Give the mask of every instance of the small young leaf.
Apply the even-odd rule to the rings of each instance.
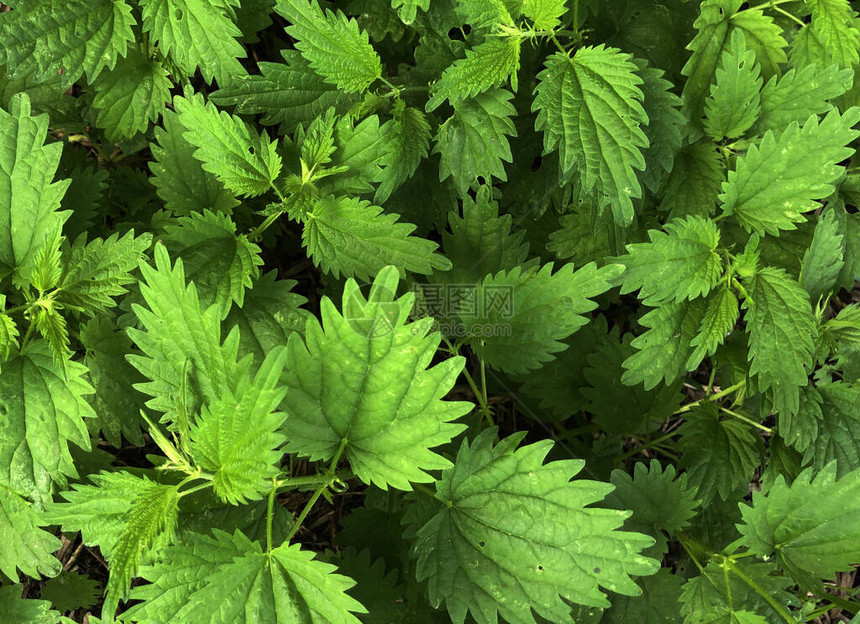
[[[730,43],[721,56],[720,64],[715,73],[715,82],[705,103],[704,110],[705,117],[703,125],[706,133],[717,142],[725,138],[733,139],[742,135],[755,123],[760,111],[760,93],[762,82],[754,51],[747,49],[743,31],[737,29],[732,31]]]

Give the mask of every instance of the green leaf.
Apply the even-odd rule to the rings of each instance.
[[[845,93],[852,83],[853,73],[847,69],[840,69],[838,65],[832,65],[821,68],[813,64],[797,70],[791,69],[778,79],[775,75],[765,84],[761,92],[761,112],[758,120],[753,127],[753,132],[763,136],[769,129],[775,133],[780,132],[793,122],[803,123],[811,114],[821,114],[832,110],[831,101]]]
[[[396,10],[404,24],[410,25],[415,21],[418,9],[426,12],[430,7],[430,0],[391,0],[391,7]]]
[[[18,340],[19,332],[14,320],[9,316],[0,312],[0,362],[5,361],[13,351],[17,351],[18,347]]]
[[[795,230],[795,224],[806,220],[803,214],[820,206],[816,200],[829,196],[835,189],[834,183],[845,169],[837,164],[851,156],[854,150],[846,146],[860,136],[860,130],[851,129],[860,119],[860,108],[852,108],[843,115],[833,110],[820,124],[816,115],[811,116],[802,127],[793,122],[778,137],[771,132],[766,133],[760,144],[752,146],[744,157],[738,159],[734,170],[729,172],[728,179],[723,185],[720,199],[724,212],[729,215],[734,214],[741,225],[748,231],[778,235],[779,230]],[[786,180],[786,172],[791,172],[791,177]]]
[[[263,262],[259,256],[261,249],[243,234],[237,235],[236,226],[227,215],[205,211],[186,217],[179,218],[175,224],[165,227],[166,235],[161,239],[171,256],[182,260],[187,279],[196,285],[201,306],[205,308],[215,303],[222,318],[226,318],[233,302],[240,308],[243,304],[245,291],[259,275],[259,267]]]
[[[418,109],[404,106],[403,100],[398,99],[394,106],[392,119],[386,122],[381,129],[384,141],[390,146],[380,164],[383,168],[378,178],[379,184],[374,197],[374,203],[383,204],[395,190],[414,174],[423,159],[427,156],[431,134],[431,127],[425,115]]]
[[[143,422],[139,413],[144,407],[145,397],[134,389],[134,385],[145,381],[138,371],[126,360],[125,355],[132,351],[132,343],[126,334],[120,331],[110,319],[104,316],[98,316],[81,327],[79,337],[87,351],[84,362],[89,372],[89,379],[95,391],[89,398],[90,404],[98,415],[98,426],[108,441],[117,448],[122,448],[122,437],[137,446],[144,446],[144,440],[141,430]]]
[[[252,288],[246,291],[242,307],[234,306],[223,323],[225,329],[238,328],[240,335],[239,358],[251,353],[256,367],[264,361],[266,354],[278,346],[287,344],[289,336],[293,333],[303,334],[309,313],[300,307],[306,302],[306,298],[291,291],[297,282],[290,280],[276,280],[276,271],[270,271],[254,281]]]
[[[719,65],[715,73],[715,82],[704,105],[705,118],[703,124],[705,132],[717,142],[725,138],[733,139],[741,136],[755,123],[760,111],[760,95],[762,80],[754,51],[747,48],[742,30],[732,30],[729,46],[722,53]]]
[[[728,570],[715,562],[706,565],[701,574],[688,580],[684,586],[680,599],[685,624],[781,624],[786,620],[758,593],[735,573]],[[797,601],[787,590],[793,585],[791,580],[778,574],[773,564],[747,560],[735,561],[734,566],[786,611]]]
[[[693,363],[691,343],[697,333],[706,312],[705,300],[699,299],[694,301],[677,303],[669,302],[647,312],[638,320],[638,324],[648,329],[632,340],[631,345],[636,348],[636,353],[623,362],[624,372],[620,380],[627,385],[644,384],[646,390],[653,388],[662,381],[667,384],[671,383],[687,370],[687,363]]]
[[[179,115],[179,120],[186,129],[184,138],[196,148],[194,156],[203,163],[203,169],[212,173],[229,189],[237,194],[253,197],[263,194],[269,190],[281,171],[282,163],[281,157],[277,152],[276,143],[248,126],[239,118],[224,112],[219,112],[213,104],[204,102],[202,96],[195,94],[189,99],[177,97],[174,101],[175,108]]]
[[[176,527],[178,516],[179,490],[177,486],[155,484],[132,501],[129,509],[123,520],[123,527],[111,552],[110,573],[105,592],[105,602],[101,613],[110,617],[114,614],[119,600],[125,598],[143,556],[158,545],[170,542]]]
[[[67,532],[81,532],[83,543],[89,546],[98,546],[102,554],[110,561],[115,547],[125,527],[125,519],[132,507],[133,503],[142,496],[160,486],[147,478],[133,475],[125,471],[115,472],[103,471],[88,477],[94,485],[84,484],[74,484],[71,489],[59,493],[66,502],[49,502],[44,517],[47,522],[59,525]]]
[[[685,422],[678,431],[680,436],[681,464],[688,476],[690,486],[696,488],[698,497],[705,505],[717,496],[724,500],[735,500],[747,490],[747,486],[760,462],[760,444],[757,431],[747,424],[735,419],[720,419],[717,410],[711,404],[693,409],[687,413]]]
[[[725,177],[722,163],[716,145],[708,141],[693,144],[686,147],[677,155],[671,172],[658,192],[661,210],[669,211],[669,219],[690,216],[709,217],[714,211],[718,194]]]
[[[278,0],[275,9],[278,13],[291,22],[286,31],[289,36],[298,40],[295,46],[324,81],[350,93],[364,91],[383,74],[380,58],[369,42],[367,33],[361,31],[355,19],[349,19],[341,12],[323,11],[316,0]]]
[[[507,137],[518,135],[511,119],[517,113],[510,101],[514,95],[505,89],[494,89],[457,103],[454,107],[454,114],[439,127],[433,152],[441,154],[440,170],[440,182],[452,176],[454,184],[461,196],[481,177],[488,185],[493,177],[503,181],[507,180],[503,162],[512,162],[512,154]]]
[[[134,588],[131,597],[144,602],[133,607],[123,615],[141,624],[160,624],[166,622],[206,622],[210,624],[253,624],[260,622],[275,624],[360,624],[354,613],[364,613],[364,607],[344,592],[354,585],[354,580],[335,573],[336,567],[315,559],[313,553],[300,549],[299,545],[284,544],[268,552],[263,552],[258,543],[251,541],[238,530],[232,535],[215,529],[212,537],[191,533],[185,543],[172,546],[163,553],[163,562],[142,568],[141,573],[151,584]]]
[[[435,110],[447,99],[452,105],[503,85],[510,77],[512,90],[516,91],[517,87],[516,73],[519,68],[521,38],[514,36],[489,39],[475,47],[467,50],[465,58],[456,61],[444,71],[440,79],[435,85],[433,94],[425,106],[428,112]]]
[[[772,392],[775,412],[788,411],[796,414],[799,406],[799,388],[808,384],[807,376],[813,366],[814,338],[817,334],[817,322],[813,314],[807,293],[782,269],[771,267],[763,267],[747,283],[748,296],[744,301],[746,327],[749,338],[750,375],[757,375],[759,390]]]
[[[704,0],[700,7],[700,15],[693,24],[698,33],[687,47],[692,53],[682,70],[682,74],[688,77],[683,90],[686,115],[693,123],[698,124],[704,113],[705,100],[710,91],[722,53],[730,46],[732,30],[742,30],[748,48],[754,51],[764,79],[779,73],[780,65],[788,60],[783,49],[788,45],[782,35],[782,28],[759,8],[748,8],[739,12],[743,0]]]
[[[487,276],[474,286],[474,295],[459,302],[458,316],[466,326],[466,333],[477,355],[487,364],[501,371],[520,374],[539,367],[553,358],[553,354],[567,348],[562,341],[588,322],[585,314],[596,308],[597,304],[591,299],[607,291],[621,272],[620,265],[609,265],[599,268],[592,262],[574,271],[573,264],[566,264],[553,273],[553,263],[525,268],[521,266]]]
[[[305,455],[316,461],[331,459],[342,445],[344,454],[358,478],[383,488],[413,489],[410,482],[428,482],[433,480],[425,471],[448,467],[450,462],[429,449],[448,442],[465,427],[451,422],[469,411],[471,403],[441,401],[453,385],[465,362],[461,357],[450,358],[428,369],[442,338],[438,332],[428,333],[433,321],[429,317],[407,324],[414,300],[414,292],[395,299],[399,276],[395,267],[386,267],[377,276],[366,299],[354,280],[348,280],[344,289],[342,314],[325,296],[321,303],[322,324],[315,320],[308,321],[305,343],[296,335],[290,336],[287,369],[294,373],[286,382],[290,388],[281,407],[289,414],[283,427],[288,439],[287,450]]]
[[[75,572],[63,572],[55,578],[48,580],[43,586],[40,594],[41,598],[50,602],[54,608],[61,612],[65,612],[79,608],[87,608],[97,603],[99,594],[98,589],[100,583],[83,574]]]
[[[832,209],[818,217],[812,241],[803,257],[801,268],[800,282],[810,296],[811,301],[817,302],[819,297],[828,295],[837,285],[837,281],[844,266],[843,247],[843,236],[839,230],[839,223]]]
[[[388,264],[395,265],[402,271],[424,274],[430,274],[434,268],[444,270],[450,269],[450,262],[435,252],[437,244],[410,234],[416,229],[414,225],[398,221],[398,215],[383,213],[381,208],[359,198],[329,196],[317,200],[311,213],[304,218],[303,244],[316,265],[338,278],[341,274],[366,281]]]
[[[25,94],[13,98],[8,113],[0,108],[0,183],[5,190],[0,197],[0,278],[17,269],[20,275],[26,278],[33,270],[36,255],[48,239],[54,235],[68,218],[70,212],[58,212],[61,200],[69,184],[68,180],[53,182],[62,151],[62,143],[44,144],[49,124],[48,115],[31,116],[30,100]]]
[[[698,217],[689,217],[681,220],[676,220],[665,225],[666,232],[649,230],[650,243],[636,243],[627,245],[628,254],[615,259],[627,267],[623,278],[622,295],[641,288],[639,297],[646,305],[653,306],[666,302],[677,303],[707,295],[718,282],[723,271],[723,263],[716,250],[720,240],[720,235],[715,222]]]
[[[836,480],[836,466],[833,462],[814,477],[811,469],[806,470],[789,486],[781,476],[777,478],[767,495],[757,492],[753,493],[751,506],[741,505],[743,520],[738,527],[742,535],[742,543],[756,555],[766,557],[774,556],[777,562],[793,577],[806,581],[832,578],[836,572],[851,569],[854,562],[860,558],[860,526],[852,520],[860,510],[860,472],[855,471]]]
[[[128,360],[149,380],[134,387],[153,398],[146,403],[152,409],[174,416],[177,402],[185,402],[185,397],[178,396],[186,381],[189,369],[193,382],[190,386],[193,402],[198,404],[207,399],[220,396],[224,388],[237,379],[237,365],[238,333],[232,330],[223,345],[221,341],[220,310],[214,305],[202,310],[194,283],[186,285],[183,263],[178,259],[172,268],[165,246],[157,244],[154,253],[156,269],[144,263],[141,268],[145,282],[140,287],[148,308],[136,304],[132,306],[142,329],[128,328],[127,333],[140,349],[142,354],[129,354]]]
[[[129,138],[140,132],[146,131],[150,121],[155,122],[171,98],[170,91],[173,86],[164,67],[158,62],[148,58],[133,48],[125,58],[119,60],[114,70],[101,75],[93,86],[95,93],[92,106],[99,111],[95,123],[105,130],[108,137],[115,139]]]
[[[61,275],[60,231],[59,229],[46,239],[35,258],[33,271],[29,278],[29,283],[41,293],[51,290],[57,285]]]
[[[58,300],[66,307],[84,312],[91,315],[115,306],[114,298],[127,293],[126,286],[134,282],[135,278],[131,274],[143,259],[143,254],[151,245],[152,237],[148,232],[136,237],[134,231],[130,230],[121,238],[117,232],[105,240],[97,238],[86,244],[86,234],[81,234],[64,254],[64,269],[59,284]]]
[[[387,158],[392,147],[379,124],[379,117],[373,114],[357,124],[348,116],[341,118],[334,127],[335,150],[332,155],[332,160],[336,167],[343,167],[343,172],[316,182],[321,194],[362,194],[374,192],[371,182],[381,179],[383,172],[381,168]]]
[[[712,292],[707,301],[707,307],[703,316],[696,335],[690,342],[690,346],[695,348],[685,366],[686,370],[691,371],[697,369],[704,358],[714,355],[718,347],[723,344],[730,332],[734,329],[739,316],[738,301],[736,296],[728,286],[725,285]]]
[[[184,71],[187,76],[192,76],[198,66],[207,84],[217,80],[219,85],[228,85],[233,79],[246,73],[238,59],[246,56],[243,46],[235,39],[241,36],[241,32],[234,22],[234,6],[239,3],[232,0],[141,0],[144,31],[150,34],[164,55],[169,55]]]
[[[105,69],[112,69],[119,56],[125,56],[129,42],[135,41],[132,27],[135,23],[131,7],[123,0],[42,0],[38,2],[17,3],[16,10],[0,19],[0,65],[5,65],[10,77],[26,76],[38,82],[45,82],[60,76],[59,92],[68,88],[85,73],[91,83]]]
[[[648,147],[644,152],[646,167],[640,174],[640,178],[648,189],[655,193],[659,190],[662,178],[673,170],[673,164],[682,147],[682,130],[687,122],[679,110],[682,103],[681,99],[671,91],[673,84],[664,77],[664,72],[660,69],[645,67],[637,72],[643,80],[641,87],[644,96],[643,107],[648,120],[647,124],[643,129],[648,140]]]
[[[632,222],[634,212],[632,198],[641,196],[641,189],[635,170],[646,168],[642,152],[648,145],[648,139],[640,126],[648,122],[642,105],[643,93],[639,86],[643,83],[630,56],[617,49],[600,46],[579,48],[572,58],[561,52],[555,53],[544,62],[545,69],[539,73],[532,110],[537,112],[536,129],[544,132],[544,153],[559,149],[561,171],[565,174],[576,167],[584,193],[596,193],[611,201],[615,221],[623,226]]]
[[[64,373],[66,366],[66,362],[71,355],[70,344],[70,338],[65,318],[59,312],[53,301],[46,299],[37,309],[32,318],[34,327],[47,342],[55,362]]]
[[[8,621],[18,624],[57,624],[61,615],[50,608],[50,603],[44,600],[28,599],[22,599],[24,589],[22,585],[11,584],[0,587],[0,611]]]
[[[560,18],[567,12],[567,8],[565,0],[524,0],[522,4],[522,11],[524,16],[531,20],[536,30],[551,30],[560,25]]]
[[[812,9],[811,21],[798,32],[792,44],[791,53],[792,62],[797,66],[812,64],[823,66],[835,64],[844,69],[853,68],[860,60],[860,30],[856,13],[848,0],[807,0],[806,4]]]
[[[358,102],[358,96],[339,90],[336,86],[323,82],[297,50],[282,50],[285,63],[261,62],[257,63],[262,75],[242,75],[210,95],[210,100],[220,106],[235,106],[235,113],[253,115],[264,113],[260,123],[264,125],[281,124],[291,131],[298,125],[306,125],[333,106],[340,113]]]
[[[821,406],[806,412],[799,412],[794,420],[807,422],[804,434],[808,445],[803,456],[804,465],[811,465],[815,471],[823,470],[832,460],[836,462],[836,477],[841,478],[847,474],[860,468],[860,401],[860,386],[839,382],[820,385],[817,390],[821,399]]]
[[[165,207],[178,216],[185,216],[195,212],[207,210],[230,213],[239,203],[235,198],[213,174],[205,170],[201,162],[194,157],[195,148],[183,135],[185,129],[176,113],[169,111],[163,115],[163,128],[155,127],[155,136],[157,143],[151,143],[150,147],[154,159],[148,164],[153,175],[149,179],[155,187],[159,196],[165,203]]]
[[[638,461],[635,465],[632,476],[619,469],[613,470],[610,480],[616,489],[606,497],[606,504],[612,508],[632,511],[632,515],[625,524],[630,528],[656,537],[659,530],[675,533],[685,528],[701,503],[696,497],[696,489],[688,484],[688,474],[683,474],[677,477],[675,467],[670,465],[664,470],[659,461],[652,459],[649,465]]]
[[[524,242],[525,230],[512,232],[512,216],[508,214],[499,215],[498,203],[491,200],[491,187],[484,185],[479,188],[474,200],[468,195],[462,199],[462,216],[457,212],[449,212],[448,217],[450,232],[446,230],[442,232],[443,249],[453,265],[452,269],[444,273],[435,273],[432,281],[447,284],[471,286],[486,276],[504,270],[510,270],[526,261],[528,254],[528,243]]]
[[[553,444],[547,440],[515,449],[524,435],[513,435],[494,445],[496,429],[487,429],[470,442],[464,440],[453,466],[445,471],[435,487],[440,510],[417,530],[413,551],[419,580],[428,579],[431,604],[438,607],[443,601],[454,623],[463,624],[468,611],[479,624],[495,623],[498,615],[511,624],[534,624],[533,609],[541,618],[558,623],[570,621],[570,603],[603,607],[610,605],[600,587],[629,596],[641,593],[629,575],[647,575],[656,572],[657,562],[639,553],[654,540],[641,534],[618,531],[628,512],[587,507],[602,500],[613,488],[607,484],[582,479],[570,481],[585,466],[583,460],[562,460],[543,463]]]
[[[91,448],[84,418],[95,417],[94,413],[83,397],[94,390],[84,379],[87,370],[79,362],[67,361],[65,374],[53,360],[46,342],[36,340],[29,343],[19,353],[3,364],[3,371],[0,377],[0,396],[4,397],[3,416],[0,423],[0,482],[12,490],[37,502],[49,500],[53,481],[64,486],[67,476],[77,476],[69,448],[69,441],[86,450]]]
[[[234,391],[227,390],[204,406],[200,416],[191,428],[190,450],[196,464],[213,474],[213,489],[218,496],[229,503],[235,505],[262,498],[272,487],[271,479],[279,474],[279,463],[282,456],[277,450],[287,439],[278,431],[287,415],[276,410],[287,389],[278,382],[286,361],[286,347],[277,347],[268,352],[253,381],[246,371],[241,371]]]
[[[30,504],[9,488],[0,482],[0,532],[5,537],[0,547],[0,571],[15,582],[19,580],[18,570],[25,575],[36,578],[43,574],[47,576],[56,576],[62,568],[60,561],[51,554],[60,548],[61,542],[53,535],[39,528],[47,523],[39,517]]]

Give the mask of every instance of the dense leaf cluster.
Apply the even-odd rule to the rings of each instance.
[[[10,624],[125,622],[146,624],[641,623],[791,623],[858,614],[856,568],[860,560],[860,158],[860,18],[847,0],[549,0],[15,0],[0,4],[0,617]]]

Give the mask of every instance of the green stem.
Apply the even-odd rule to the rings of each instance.
[[[679,535],[676,535],[677,540],[698,569],[700,573],[704,573],[704,568],[693,553],[692,550],[688,544],[686,539]]]
[[[204,489],[208,488],[212,486],[212,481],[207,481],[203,483],[184,491],[177,493],[180,498]]]
[[[704,402],[711,402],[716,401],[723,397],[728,395],[742,388],[746,385],[746,381],[743,380],[721,391],[685,405],[674,412],[673,415],[679,415],[688,411],[700,405]]]
[[[729,409],[721,406],[719,409],[729,415],[747,423],[769,434],[772,434],[772,429],[761,424],[755,421],[744,415]]]
[[[466,368],[464,368],[462,372],[468,383],[475,397],[479,404],[479,408],[482,414],[485,418],[490,426],[494,425],[485,394],[481,392],[474,380]]]
[[[267,552],[272,552],[272,547],[273,518],[274,512],[274,502],[276,495],[277,487],[277,483],[275,479],[272,479],[272,488],[271,488],[267,503],[266,533],[267,545]]]
[[[804,22],[789,12],[777,6],[771,7],[777,12],[789,18],[793,21],[803,27],[807,26]]]
[[[774,8],[781,4],[785,4],[797,1],[798,0],[769,0],[769,1],[747,8],[746,11],[750,11],[761,10],[769,8]]]
[[[771,594],[763,588],[754,580],[737,567],[731,557],[722,557],[722,565],[728,569],[758,594],[773,608],[775,612],[789,624],[795,624],[796,620],[786,608],[773,598]]]
[[[319,498],[335,479],[337,463],[345,449],[347,442],[347,438],[343,438],[338,448],[333,457],[330,465],[325,474],[328,476],[328,480],[317,488],[311,498],[307,503],[296,520],[295,520],[291,529],[285,540],[287,544],[295,535],[303,522]]]
[[[330,483],[333,478],[326,473],[321,474],[296,477],[288,477],[280,479],[275,482],[276,487],[280,490],[292,490],[309,486],[317,486]],[[334,478],[344,481],[355,477],[354,473],[350,470],[342,470],[334,473]]]
[[[621,455],[616,457],[615,461],[622,461],[628,458],[636,455],[642,451],[653,447],[660,444],[665,441],[668,440],[677,435],[677,431],[673,431],[657,438],[644,443],[636,448]]]

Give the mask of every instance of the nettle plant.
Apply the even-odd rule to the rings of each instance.
[[[476,622],[772,623],[848,621],[859,609],[856,568],[860,558],[860,310],[853,295],[860,266],[860,168],[854,154],[860,131],[860,20],[847,0],[769,0],[753,7],[738,0],[350,0],[322,4],[313,0],[15,0],[0,4],[0,617],[9,624],[122,621],[154,624]]]

